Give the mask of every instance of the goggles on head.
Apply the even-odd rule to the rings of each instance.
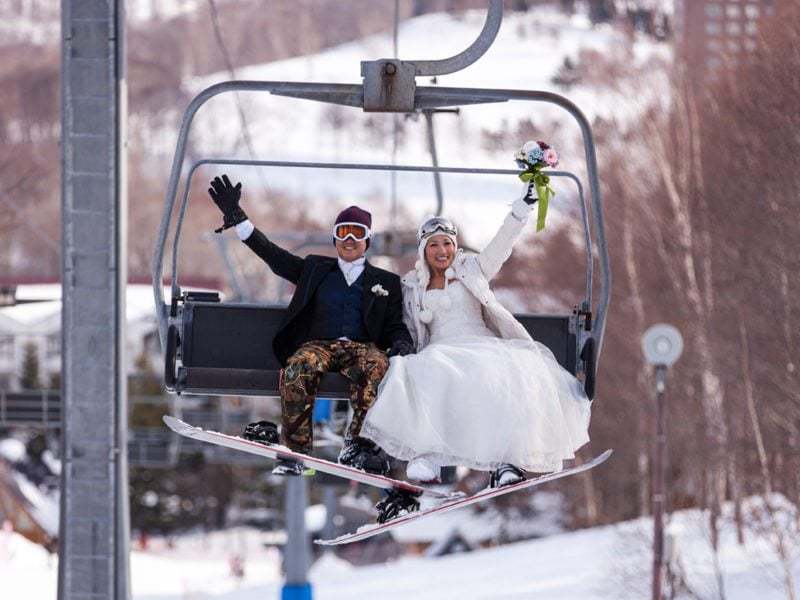
[[[370,229],[363,224],[351,222],[343,222],[335,225],[333,235],[334,239],[338,241],[345,241],[348,237],[358,242],[367,240],[371,235]]]
[[[424,222],[420,227],[417,234],[418,243],[419,242],[439,232],[453,236],[457,236],[458,232],[456,226],[448,219],[441,217],[434,217]]]

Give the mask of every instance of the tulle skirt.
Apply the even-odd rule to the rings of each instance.
[[[417,354],[391,358],[389,368],[379,387],[376,401],[367,416],[360,434],[374,441],[391,455],[402,460],[424,457],[441,466],[461,465],[480,470],[492,470],[502,463],[510,463],[531,472],[547,472],[561,470],[563,460],[574,458],[575,451],[587,442],[591,403],[586,396],[579,381],[559,365],[550,350],[541,343],[527,340],[508,340],[489,336],[465,335],[430,344]]]

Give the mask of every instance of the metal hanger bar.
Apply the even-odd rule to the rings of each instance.
[[[209,164],[228,165],[258,166],[331,169],[354,170],[400,171],[409,172],[433,172],[471,174],[488,174],[511,175],[520,174],[520,169],[502,169],[434,166],[416,165],[397,165],[373,163],[306,162],[302,161],[286,161],[210,158],[197,161],[194,165],[193,170],[201,166]],[[555,176],[569,176],[573,174],[565,171],[544,171],[545,174]]]
[[[362,108],[364,102],[363,91],[359,90],[357,94],[350,90],[333,90],[329,91],[309,90],[287,86],[278,90],[272,91],[272,95],[295,98],[340,105]],[[507,99],[494,96],[473,95],[469,96],[456,96],[450,95],[442,97],[425,93],[428,88],[418,87],[415,96],[415,110],[424,109],[506,102]]]
[[[460,53],[449,58],[436,60],[404,60],[404,62],[413,62],[416,67],[416,76],[431,76],[452,73],[463,69],[477,61],[480,57],[484,55],[494,41],[502,24],[503,10],[502,0],[490,0],[486,20],[483,28],[477,39],[467,48]]]

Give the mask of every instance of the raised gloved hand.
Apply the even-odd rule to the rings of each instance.
[[[225,173],[220,177],[216,177],[210,183],[211,187],[207,190],[211,198],[223,214],[223,225],[214,231],[219,233],[248,219],[248,217],[239,205],[241,194],[241,183],[237,183],[234,187]]]
[[[534,183],[529,181],[526,185],[526,189],[524,190],[522,198],[528,205],[532,205],[538,201],[538,197],[536,192]]]
[[[414,351],[413,345],[409,342],[405,340],[398,340],[393,343],[391,347],[387,352],[387,357],[400,356],[404,356],[413,353]]]

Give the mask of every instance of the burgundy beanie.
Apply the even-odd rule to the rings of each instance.
[[[336,218],[335,225],[348,222],[361,224],[371,230],[372,222],[371,213],[358,207],[353,205],[341,211]],[[368,249],[370,242],[369,237],[366,241]]]

